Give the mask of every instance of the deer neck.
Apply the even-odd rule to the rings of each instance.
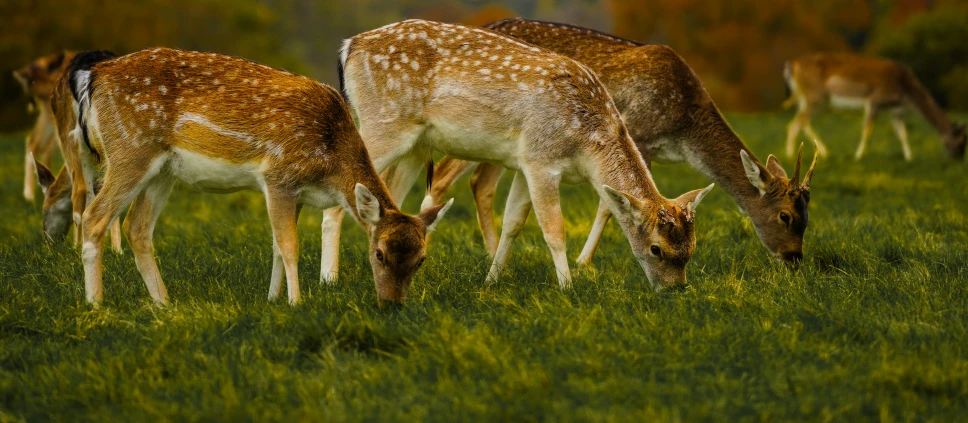
[[[340,175],[339,180],[335,185],[342,205],[362,226],[369,227],[369,223],[359,215],[356,200],[355,187],[357,183],[362,184],[377,198],[384,211],[399,211],[399,210],[382,178],[378,174],[370,161],[365,149],[363,149],[361,158],[346,162],[354,164],[348,166],[344,175]],[[362,140],[358,144],[363,145]]]
[[[635,149],[630,138],[626,138],[617,148],[606,148],[598,149],[591,154],[592,159],[590,163],[589,180],[600,195],[604,195],[603,185],[607,185],[617,190],[623,191],[651,204],[657,204],[665,199],[659,192],[641,156]]]
[[[717,111],[702,120],[695,126],[696,130],[687,136],[683,146],[689,151],[685,155],[691,167],[698,170],[727,192],[744,212],[748,212],[753,206],[754,202],[760,198],[760,194],[747,177],[741,158],[740,151],[746,151],[750,157],[759,162],[755,155],[747,147],[732,130]]]
[[[904,80],[905,89],[908,100],[929,123],[943,136],[951,132],[953,127],[952,123],[934,100],[930,93],[921,85],[913,75],[906,74]]]

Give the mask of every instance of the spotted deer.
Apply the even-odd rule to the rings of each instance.
[[[346,207],[369,233],[370,257],[379,302],[403,302],[415,271],[424,263],[425,235],[432,230],[452,202],[432,208],[415,217],[400,212],[373,166],[340,94],[334,89],[310,79],[231,56],[158,48],[114,58],[100,52],[80,53],[71,63],[67,74],[55,90],[53,106],[61,136],[71,141],[76,153],[66,155],[84,170],[72,179],[82,201],[90,190],[90,176],[96,166],[106,166],[102,189],[82,211],[83,257],[87,301],[94,303],[102,302],[101,246],[106,225],[130,203],[124,226],[139,270],[154,301],[166,304],[167,292],[155,262],[152,241],[154,225],[177,179],[203,192],[223,193],[247,189],[264,193],[273,235],[273,264],[268,299],[279,297],[284,273],[290,304],[299,302],[296,223],[303,204],[322,209],[337,206]]]
[[[32,98],[30,107],[37,112],[37,118],[31,131],[27,136],[23,195],[25,199],[32,202],[35,198],[36,172],[35,161],[44,164],[49,164],[53,154],[58,145],[56,130],[50,104],[50,100],[54,87],[67,65],[74,56],[74,52],[64,51],[36,58],[33,62],[13,72],[13,76],[21,85],[25,93]]]
[[[775,258],[787,262],[798,262],[802,257],[803,238],[807,225],[810,181],[817,161],[816,157],[801,183],[799,156],[793,177],[789,178],[777,159],[771,154],[764,166],[728,125],[692,69],[668,46],[646,45],[588,29],[569,25],[512,18],[489,24],[487,28],[572,58],[593,70],[612,96],[638,151],[650,168],[652,160],[662,163],[686,162],[721,186],[751,219],[758,237]],[[489,253],[494,254],[497,242],[492,211],[494,191],[502,171],[500,167],[482,162],[470,177],[477,206],[479,222]],[[425,205],[443,196],[450,185],[474,164],[447,156],[438,164],[432,189],[424,201]],[[589,264],[613,210],[600,206],[590,235],[578,259],[578,264]]]
[[[590,182],[608,208],[616,213],[636,257],[656,289],[686,284],[685,267],[695,248],[694,221],[695,207],[712,186],[685,194],[673,200],[665,199],[658,191],[609,96],[592,72],[573,60],[485,29],[410,19],[366,32],[345,41],[340,52],[340,70],[345,94],[360,120],[360,132],[377,169],[382,171],[396,201],[402,201],[433,149],[463,159],[493,163],[516,171],[508,201],[504,228],[487,280],[495,281],[508,261],[511,245],[523,227],[532,206],[554,262],[560,287],[566,290],[571,282],[558,189],[560,183]],[[327,249],[338,239],[340,210],[329,210],[323,223]],[[323,253],[324,278],[336,276],[336,251]]]
[[[854,156],[858,160],[862,158],[872,131],[875,117],[880,111],[891,111],[893,127],[901,143],[904,159],[909,161],[913,158],[902,113],[912,108],[918,112],[937,130],[950,157],[959,160],[964,157],[966,141],[966,128],[964,124],[951,122],[929,93],[906,66],[890,60],[847,53],[819,53],[804,56],[787,62],[783,72],[792,96],[783,104],[787,107],[797,104],[798,111],[788,127],[787,154],[792,155],[794,142],[801,130],[823,145],[810,123],[811,114],[820,106],[828,103],[833,108],[864,108],[864,118],[861,139]]]

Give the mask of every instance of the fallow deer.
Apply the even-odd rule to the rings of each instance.
[[[694,215],[696,205],[713,186],[687,193],[672,201],[660,196],[612,101],[593,73],[573,60],[485,29],[411,19],[366,32],[345,41],[340,52],[341,79],[346,97],[359,118],[361,134],[378,170],[388,169],[385,178],[396,201],[402,201],[432,150],[470,160],[491,162],[516,171],[507,205],[504,229],[487,280],[497,280],[508,259],[510,247],[524,225],[532,205],[555,264],[560,288],[567,289],[572,279],[565,252],[565,232],[559,201],[559,183],[590,182],[609,209],[615,212],[637,258],[655,289],[685,285],[685,267],[695,248]],[[323,224],[326,249],[323,258],[324,278],[336,276],[336,251],[331,249],[338,238],[340,210],[328,210]]]
[[[786,262],[796,262],[802,258],[803,237],[807,224],[810,180],[816,164],[816,156],[801,184],[799,156],[791,179],[774,156],[770,155],[764,167],[726,122],[696,75],[681,57],[668,47],[659,45],[646,45],[588,29],[569,25],[512,18],[489,24],[487,28],[575,59],[594,71],[610,93],[638,150],[650,167],[653,160],[662,163],[685,162],[722,186],[752,221],[758,237],[775,257]],[[481,163],[470,178],[477,205],[479,221],[489,253],[494,254],[497,242],[492,213],[493,194],[502,169],[491,164]],[[425,205],[443,196],[450,185],[474,164],[447,157],[437,167],[432,190],[425,199]],[[611,213],[608,208],[600,207],[590,235],[578,260],[579,264],[589,264]]]
[[[72,61],[66,75],[55,90],[53,107],[62,139],[70,139],[76,154],[65,154],[72,163],[78,162],[84,171],[74,177],[75,197],[86,197],[94,166],[106,166],[102,188],[83,211],[83,257],[87,301],[94,303],[102,301],[101,265],[102,241],[107,224],[131,203],[124,225],[139,270],[154,301],[166,304],[168,295],[154,259],[152,243],[153,227],[177,179],[201,191],[221,193],[246,189],[264,192],[273,233],[273,265],[268,299],[279,296],[285,274],[290,304],[299,302],[296,222],[303,203],[321,209],[337,206],[346,207],[369,232],[371,262],[379,301],[402,303],[408,287],[424,258],[426,232],[431,232],[452,202],[432,208],[415,217],[400,213],[374,168],[342,98],[335,89],[309,79],[232,56],[158,48],[114,58],[100,52],[81,53]]]
[[[784,104],[787,108],[797,103],[798,111],[788,128],[787,149],[788,156],[792,155],[795,140],[801,129],[823,146],[810,123],[811,113],[824,103],[836,108],[864,108],[864,119],[861,139],[854,158],[860,160],[865,151],[873,126],[876,115],[882,111],[893,111],[892,124],[900,141],[905,160],[910,161],[912,157],[902,113],[912,108],[919,112],[939,133],[949,156],[959,160],[964,156],[966,140],[966,129],[964,124],[952,123],[907,66],[890,60],[847,53],[819,53],[804,56],[787,62],[783,72],[792,96]]]
[[[38,115],[32,130],[26,140],[26,150],[23,194],[25,199],[33,201],[35,197],[36,169],[34,165],[34,159],[43,164],[49,164],[53,153],[58,144],[54,120],[50,105],[50,100],[54,87],[67,65],[74,56],[74,52],[65,51],[40,57],[29,64],[13,72],[13,76],[21,85],[25,93],[31,97],[31,108],[36,111]]]

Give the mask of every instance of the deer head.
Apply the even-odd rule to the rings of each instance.
[[[415,216],[406,215],[398,210],[384,207],[372,193],[362,184],[357,184],[355,189],[357,210],[362,220],[369,225],[369,257],[373,271],[379,304],[389,303],[400,304],[404,302],[414,274],[424,262],[425,256],[427,235],[433,231],[440,219],[452,205],[453,199],[445,203],[430,208]]]
[[[72,204],[71,197],[72,185],[70,176],[66,166],[62,168],[56,178],[49,168],[34,160],[38,183],[41,187],[44,195],[43,210],[43,229],[47,239],[51,241],[60,241],[66,238],[72,223],[71,215],[72,211]]]
[[[633,252],[656,291],[668,288],[684,287],[687,283],[685,268],[695,249],[694,216],[696,207],[703,198],[715,185],[712,184],[705,188],[688,192],[673,200],[645,201],[625,192],[616,190],[606,185],[604,189],[606,195],[604,199],[621,224],[631,245]]]
[[[65,51],[41,57],[29,64],[15,71],[13,75],[21,85],[25,93],[32,96],[49,97],[52,93],[55,86],[69,60]]]
[[[809,169],[801,182],[800,175],[802,152],[802,143],[798,153],[795,170],[792,178],[788,178],[785,171],[773,155],[769,155],[765,169],[743,150],[739,151],[749,181],[759,193],[752,206],[747,208],[758,236],[776,258],[786,263],[797,264],[802,258],[803,236],[808,224],[808,213],[807,209],[810,199],[810,183],[818,158],[816,153]]]
[[[966,146],[966,125],[962,123],[955,123],[952,127],[951,131],[943,137],[944,144],[949,155],[952,159],[960,160],[964,158]]]

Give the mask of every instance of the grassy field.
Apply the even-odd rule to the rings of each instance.
[[[653,293],[617,225],[610,223],[592,271],[579,272],[569,293],[558,290],[550,257],[533,217],[517,242],[506,278],[496,285],[482,285],[489,262],[478,235],[466,180],[455,185],[456,204],[443,222],[403,310],[380,310],[376,302],[363,231],[348,218],[344,233],[342,279],[336,287],[318,284],[321,212],[305,211],[300,222],[300,264],[304,303],[296,307],[266,301],[271,259],[270,231],[262,198],[253,192],[218,196],[177,187],[156,230],[155,248],[173,303],[168,307],[153,306],[130,254],[105,253],[105,306],[95,310],[85,304],[79,252],[69,245],[43,242],[39,206],[21,199],[23,134],[0,135],[0,421],[289,420],[685,421],[960,420],[968,413],[968,189],[966,165],[945,159],[938,137],[920,120],[910,128],[916,160],[906,164],[887,122],[877,124],[868,155],[859,163],[852,159],[862,120],[856,113],[817,118],[817,129],[832,149],[832,157],[821,161],[814,178],[804,265],[796,272],[773,263],[730,198],[717,188],[704,200],[697,213],[698,250],[689,266],[690,290],[666,294]],[[781,153],[788,113],[727,116],[736,130],[764,162],[768,152]],[[592,220],[597,199],[588,186],[562,188],[570,258],[576,258]],[[670,198],[709,183],[685,165],[655,167],[660,190]],[[420,195],[411,195],[404,210],[415,211]],[[499,205],[510,181],[504,180]]]

